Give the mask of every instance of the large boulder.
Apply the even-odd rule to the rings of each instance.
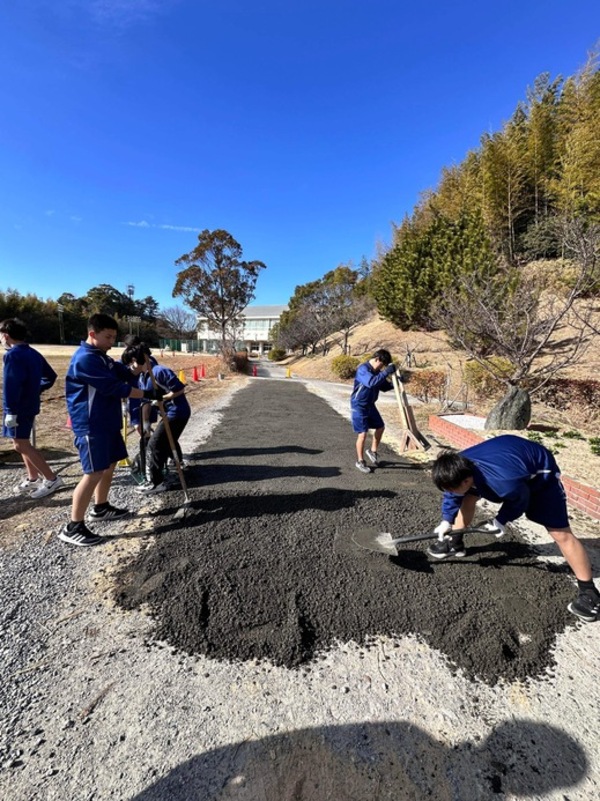
[[[485,424],[485,429],[492,430],[504,429],[505,430],[521,430],[526,428],[531,419],[531,400],[528,392],[512,385],[507,392],[493,408],[487,418]]]

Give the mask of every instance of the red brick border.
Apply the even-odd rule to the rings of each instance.
[[[600,520],[600,491],[564,475],[562,479],[569,503],[574,507],[585,513],[595,520]],[[475,445],[486,439],[474,431],[465,428],[435,415],[431,415],[428,422],[429,428],[432,432],[438,434],[454,445],[462,449]]]

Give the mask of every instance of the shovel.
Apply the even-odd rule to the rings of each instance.
[[[180,519],[186,516],[192,501],[189,497],[186,483],[177,451],[176,444],[171,429],[166,411],[162,400],[158,400],[157,404],[171,450],[184,496],[184,503],[175,514],[174,518]],[[158,387],[150,364],[150,368],[148,371],[154,390]]]
[[[391,556],[399,556],[397,546],[406,543],[438,538],[437,533],[431,532],[395,538],[388,532],[378,532],[371,528],[361,530],[352,534],[351,538],[355,544],[364,549],[381,552]],[[477,526],[460,529],[454,529],[449,533],[454,534],[477,533],[490,533],[488,529],[483,528],[489,521],[484,521]]]

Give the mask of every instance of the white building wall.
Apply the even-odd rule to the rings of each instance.
[[[272,306],[247,306],[243,313],[243,323],[236,338],[236,343],[243,343],[243,347],[251,354],[262,355],[273,346],[271,335],[272,328],[279,320],[281,313],[288,308],[284,305]],[[220,333],[209,329],[206,319],[198,318],[197,334],[201,349],[205,352],[218,352],[220,344]]]

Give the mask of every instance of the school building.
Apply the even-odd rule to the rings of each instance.
[[[237,350],[245,350],[252,356],[261,356],[269,352],[273,345],[271,334],[273,326],[279,322],[279,317],[288,307],[284,305],[255,306],[249,305],[243,311],[240,317],[240,324],[235,333],[235,346]],[[207,353],[217,353],[220,348],[220,333],[210,329],[206,318],[198,317],[197,337],[200,351]]]

